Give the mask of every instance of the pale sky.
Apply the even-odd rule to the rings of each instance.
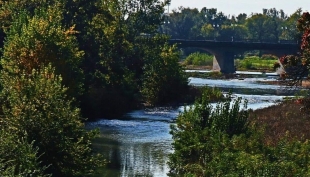
[[[265,8],[269,9],[271,8],[275,8],[278,10],[282,9],[286,13],[284,14],[290,15],[295,12],[298,8],[302,8],[303,12],[307,11],[310,12],[310,0],[171,0],[171,4],[169,8],[170,13],[172,9],[176,9],[181,6],[185,7],[196,8],[199,10],[204,7],[211,8],[217,8],[218,12],[222,11],[226,15],[237,15],[241,13],[245,13],[249,15],[253,12],[256,13],[262,13],[262,9]]]

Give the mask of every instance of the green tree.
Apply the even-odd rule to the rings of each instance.
[[[95,156],[91,148],[91,142],[98,132],[96,131],[87,131],[81,121],[80,110],[72,105],[72,100],[65,95],[67,89],[61,85],[62,80],[60,76],[56,75],[54,70],[50,65],[37,71],[33,70],[31,73],[20,70],[15,64],[15,70],[19,73],[3,71],[1,73],[1,83],[3,87],[2,94],[2,100],[4,116],[3,121],[7,131],[11,134],[16,135],[16,140],[26,140],[29,144],[33,143],[33,147],[38,149],[36,156],[41,167],[49,167],[43,171],[46,174],[51,174],[54,176],[83,176],[91,173],[99,166],[104,163],[99,161],[99,156]],[[33,163],[31,160],[29,163]]]
[[[204,18],[198,10],[199,9],[193,9],[189,8],[179,7],[179,9],[177,10],[173,10],[169,15],[168,20],[169,24],[164,24],[162,25],[167,26],[169,33],[167,34],[171,35],[171,38],[188,39],[196,39],[200,37],[201,37],[200,32],[200,30],[203,24]]]
[[[109,0],[104,1],[96,0],[87,1],[85,0],[57,0],[44,3],[39,0],[29,2],[27,1],[3,1],[0,11],[0,15],[3,19],[20,19],[19,24],[13,24],[8,20],[5,29],[10,32],[15,28],[19,29],[21,25],[26,27],[33,15],[37,18],[38,9],[46,9],[47,6],[55,7],[55,13],[50,16],[57,19],[50,24],[42,26],[47,28],[43,31],[49,31],[52,25],[63,27],[60,29],[70,29],[65,31],[66,37],[71,36],[70,41],[58,34],[57,39],[49,35],[51,31],[41,35],[51,40],[49,44],[46,44],[46,48],[57,49],[58,45],[52,45],[52,40],[58,41],[58,38],[66,42],[58,42],[67,46],[71,43],[72,51],[61,50],[62,54],[71,55],[69,60],[48,60],[56,68],[56,73],[62,75],[64,84],[68,87],[68,92],[76,94],[77,101],[81,103],[82,113],[85,117],[119,116],[140,103],[141,95],[140,91],[142,86],[145,71],[145,66],[149,64],[149,51],[163,46],[165,42],[159,42],[159,36],[155,39],[151,39],[151,43],[146,42],[151,38],[157,34],[160,26],[163,22],[163,18],[164,8],[170,1],[163,2],[159,0],[146,1],[142,0],[127,1]],[[68,62],[67,64],[74,62],[72,66],[65,67],[73,70],[73,75],[68,69],[64,72],[58,70],[64,66],[54,61]],[[17,12],[25,11],[29,18],[20,18]],[[42,15],[42,21],[51,21],[47,16]],[[161,40],[168,40],[165,36],[161,34]],[[155,59],[160,58],[160,52],[154,56]],[[51,50],[51,54],[57,54],[56,50]],[[26,51],[31,51],[29,47],[24,47]],[[200,32],[196,27],[195,34]],[[33,40],[30,46],[35,46]],[[49,59],[53,57],[53,55],[48,55]],[[16,53],[18,50],[10,50]],[[32,27],[27,26],[28,30]]]
[[[143,69],[145,62],[144,55],[146,47],[152,45],[146,42],[141,42],[143,35],[152,36],[156,33],[162,19],[161,18],[165,3],[162,3],[156,0],[148,1],[122,1],[110,0],[109,3],[98,3],[99,12],[91,20],[88,26],[88,32],[82,35],[84,40],[92,44],[91,48],[88,44],[85,49],[86,57],[84,64],[87,73],[86,86],[86,92],[83,99],[82,106],[87,115],[92,114],[93,117],[99,117],[103,115],[114,116],[118,116],[128,110],[137,105],[139,98],[139,91],[142,81]]]
[[[236,18],[236,22],[239,24],[245,24],[246,22],[247,16],[248,15],[244,13],[240,13]]]
[[[183,68],[178,64],[179,58],[179,53],[176,46],[168,46],[167,44],[162,48],[160,48],[155,51],[155,53],[160,53],[160,56],[156,56],[154,60],[148,62],[145,67],[145,71],[142,86],[142,95],[145,99],[145,101],[152,105],[167,103],[180,99],[180,95],[186,92],[187,88],[187,79],[185,76]]]
[[[251,16],[251,17],[246,20],[246,26],[249,32],[250,38],[250,39],[262,41],[268,39],[268,21],[267,23],[268,18],[266,15],[262,14],[255,14]]]
[[[238,41],[243,40],[248,36],[248,32],[246,28],[242,25],[232,24],[230,25],[224,25],[222,26],[220,31],[219,32],[219,40],[232,41]]]
[[[301,40],[301,35],[302,35],[300,31],[298,31],[297,27],[298,19],[300,19],[302,15],[302,10],[303,9],[299,8],[284,21],[281,27],[281,32],[280,39],[285,40],[292,40],[297,41]]]
[[[3,69],[9,72],[17,72],[11,66],[17,66],[20,70],[31,73],[33,69],[39,70],[41,67],[50,63],[56,68],[56,73],[61,75],[63,78],[63,84],[68,87],[68,95],[72,97],[77,97],[81,95],[83,91],[83,72],[80,65],[83,57],[83,52],[79,50],[75,36],[72,34],[76,33],[73,27],[66,30],[61,26],[62,15],[60,10],[56,7],[53,7],[46,10],[43,8],[39,10],[37,8],[32,16],[26,11],[21,11],[15,19],[7,33],[7,35],[4,47],[2,61]]]
[[[201,32],[204,37],[208,39],[214,39],[219,36],[218,35],[218,34],[214,27],[210,24],[204,24],[201,29]]]
[[[284,21],[288,18],[287,17],[282,9],[278,11],[278,10],[274,8],[270,8],[272,9],[263,9],[263,14],[267,16],[268,18],[267,23],[268,23],[269,39],[273,39],[275,41],[279,41],[279,39],[283,25]]]

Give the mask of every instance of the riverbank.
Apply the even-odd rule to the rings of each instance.
[[[283,86],[290,85],[290,82],[285,80],[266,80],[264,81],[257,81],[260,83],[264,84],[279,85]],[[310,81],[308,80],[304,80],[306,81],[302,81],[300,86],[304,88],[310,88]]]
[[[130,112],[123,117],[115,119],[103,119],[86,124],[90,128],[98,128],[100,131],[100,135],[95,143],[97,150],[102,153],[109,163],[100,176],[105,173],[109,176],[145,176],[164,177],[169,172],[169,168],[167,164],[169,154],[172,153],[171,148],[172,138],[170,132],[170,125],[174,123],[176,118],[190,103],[182,104],[184,102],[178,102],[164,107],[144,107],[138,110]],[[211,90],[218,94],[217,88],[225,92],[229,90],[233,91],[233,97],[241,97],[248,100],[248,108],[253,110],[260,109],[256,111],[249,111],[251,112],[249,121],[261,128],[267,127],[265,143],[271,145],[274,136],[282,137],[285,133],[290,122],[286,121],[286,125],[282,125],[283,121],[281,117],[277,117],[278,115],[289,120],[290,113],[285,112],[292,106],[262,109],[275,104],[280,105],[285,96],[281,94],[277,95],[275,92],[281,91],[280,87],[271,85],[254,83],[256,79],[246,79],[242,80],[234,79],[225,79],[221,80],[215,79],[209,79],[189,78],[189,85],[191,88],[188,101],[192,100],[196,97],[201,97],[203,86],[208,86]],[[273,109],[278,109],[279,113],[283,109],[283,115],[276,113],[272,114]],[[277,129],[273,129],[276,125],[281,125]],[[267,109],[270,110],[269,114],[265,114]],[[300,116],[292,117],[292,119],[296,119]],[[216,102],[211,104],[215,106]],[[300,109],[297,106],[296,111]],[[294,129],[294,126],[289,128]]]
[[[272,106],[266,108],[260,109],[255,110],[250,112],[249,122],[253,125],[255,124],[259,127],[264,129],[264,144],[273,146],[277,144],[282,138],[286,137],[290,140],[294,140],[292,139],[303,141],[310,139],[310,134],[309,130],[310,124],[310,118],[300,102],[300,100],[287,100]]]

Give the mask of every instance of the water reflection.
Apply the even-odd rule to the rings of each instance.
[[[102,120],[88,125],[91,126],[100,128],[101,134],[100,138],[96,140],[96,149],[103,153],[105,157],[109,162],[106,169],[103,172],[105,176],[165,176],[168,170],[166,163],[168,159],[168,154],[171,153],[171,137],[169,134],[169,123],[166,118],[155,121],[155,115],[156,111],[153,112],[153,120],[145,118],[151,111],[149,111],[145,114],[140,111],[134,113],[134,115],[139,115],[138,118],[130,118],[126,120]]]
[[[109,162],[108,166],[99,176],[111,176],[115,177],[120,176],[124,177],[139,176],[165,177],[169,170],[167,165],[168,155],[171,151],[171,144],[170,125],[178,115],[178,113],[183,111],[186,107],[182,106],[178,108],[157,108],[145,110],[139,110],[128,113],[126,116],[116,120],[103,119],[99,121],[87,124],[91,127],[98,127],[101,132],[101,136],[96,141],[95,145],[98,150],[103,153],[105,157]],[[248,108],[255,109],[266,107],[275,104],[281,100],[287,95],[286,88],[282,86],[270,85],[256,83],[260,78],[255,78],[240,80],[236,79],[230,80],[216,80],[208,79],[190,78],[190,84],[198,86],[207,85],[220,88],[224,91],[233,90],[233,97],[242,97],[248,99]]]

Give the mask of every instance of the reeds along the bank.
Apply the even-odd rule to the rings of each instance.
[[[273,106],[266,108],[253,111],[250,112],[250,117],[249,119],[250,123],[258,125],[260,128],[264,127],[264,135],[265,139],[264,140],[265,144],[273,146],[277,144],[282,138],[286,137],[291,140],[295,139],[296,140],[304,141],[310,138],[310,133],[309,129],[310,125],[310,120],[309,115],[305,113],[302,109],[304,105],[299,102],[299,100],[288,100]]]

